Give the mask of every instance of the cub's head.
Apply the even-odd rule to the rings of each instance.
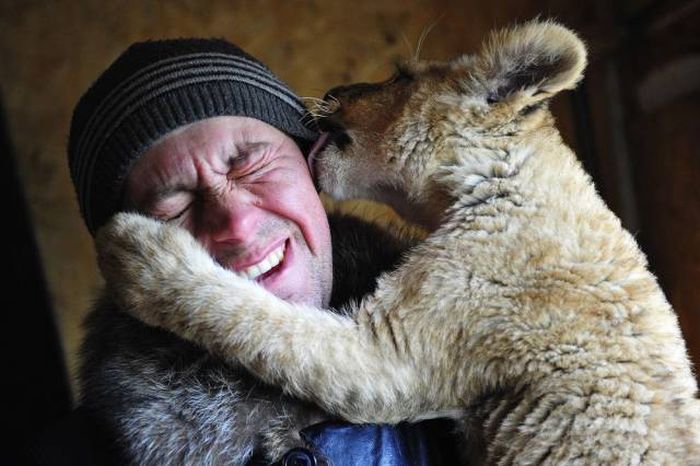
[[[318,122],[330,142],[320,154],[312,154],[314,169],[320,187],[335,198],[365,197],[395,205],[398,198],[413,202],[431,198],[430,174],[453,153],[450,146],[479,147],[488,139],[514,137],[537,125],[547,113],[546,101],[560,91],[573,88],[580,79],[586,63],[586,49],[581,40],[570,30],[551,22],[531,22],[520,26],[493,32],[476,55],[465,55],[447,62],[412,62],[399,66],[395,75],[383,82],[354,84],[330,89],[316,110],[321,116]]]

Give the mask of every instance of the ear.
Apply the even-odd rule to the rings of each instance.
[[[487,102],[492,103],[507,100],[515,104],[517,109],[525,108],[551,97],[563,90],[574,88],[580,79],[587,62],[585,45],[571,30],[553,22],[532,21],[523,25],[494,32],[486,41],[476,62],[476,76],[486,86]]]

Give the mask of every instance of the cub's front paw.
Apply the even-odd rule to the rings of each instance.
[[[187,231],[141,215],[129,213],[121,213],[116,215],[97,233],[96,240],[99,267],[107,284],[107,289],[120,307],[150,325],[161,326],[168,310],[169,299],[173,299],[173,290],[178,288],[177,283],[196,275],[195,268],[203,266],[215,266],[209,256]]]

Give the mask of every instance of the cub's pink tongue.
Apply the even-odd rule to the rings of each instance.
[[[316,157],[318,153],[324,147],[326,142],[328,138],[328,133],[322,132],[317,140],[312,147],[307,157],[307,161],[310,172],[314,180],[316,176],[315,169],[315,163]]]

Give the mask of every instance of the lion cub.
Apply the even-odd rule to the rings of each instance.
[[[411,63],[387,82],[334,88],[322,126],[332,133],[331,143],[317,160],[315,170],[322,188],[336,197],[370,197],[387,203],[432,230],[427,239],[409,252],[399,269],[380,278],[376,292],[341,316],[310,307],[283,302],[260,287],[216,265],[185,231],[134,215],[119,215],[98,237],[102,271],[123,305],[145,322],[165,328],[243,364],[258,376],[353,422],[389,423],[447,414],[463,421],[472,464],[700,464],[700,412],[696,386],[676,318],[635,242],[601,200],[573,153],[563,144],[545,104],[553,95],[577,85],[586,63],[586,48],[574,33],[552,22],[534,22],[492,34],[479,54],[444,62]]]

